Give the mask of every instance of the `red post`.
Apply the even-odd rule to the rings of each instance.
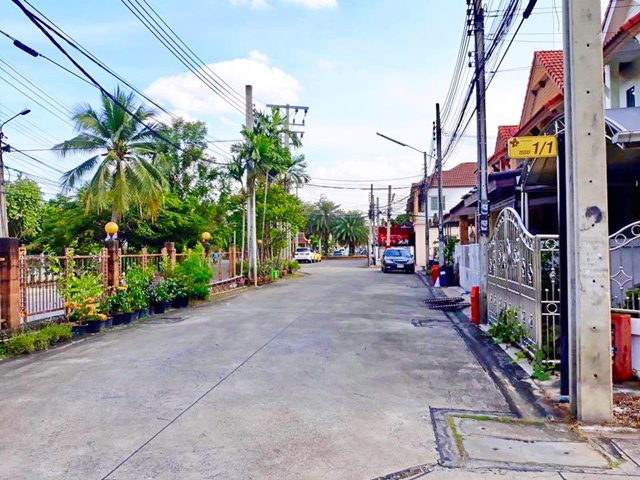
[[[19,248],[19,240],[15,238],[0,238],[0,320],[4,319],[6,325],[2,325],[11,328],[15,328],[19,326],[21,322],[20,301],[20,286],[19,275],[20,271]]]
[[[439,277],[440,270],[440,266],[436,264],[431,267],[431,276],[434,286]]]
[[[480,290],[479,286],[472,286],[470,295],[471,303],[471,322],[475,325],[479,325],[481,320],[480,313]]]
[[[614,382],[619,383],[629,381],[633,375],[632,369],[631,322],[631,317],[627,314],[611,314],[613,356],[612,373]]]

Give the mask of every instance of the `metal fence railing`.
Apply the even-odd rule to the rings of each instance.
[[[21,323],[36,321],[64,314],[64,302],[59,289],[60,278],[72,271],[79,276],[86,273],[98,273],[106,281],[107,254],[105,249],[99,255],[76,256],[68,249],[65,256],[27,255],[24,248],[19,249],[19,269],[20,311]]]

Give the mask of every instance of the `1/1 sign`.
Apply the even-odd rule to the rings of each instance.
[[[558,153],[558,144],[556,136],[529,136],[525,137],[514,137],[509,139],[508,146],[508,152],[509,158],[514,159],[544,158],[557,157]]]

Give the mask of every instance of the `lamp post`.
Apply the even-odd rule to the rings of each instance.
[[[428,268],[429,257],[430,255],[429,232],[428,205],[428,192],[429,186],[427,183],[428,178],[427,161],[427,157],[431,158],[435,158],[426,152],[380,133],[376,132],[377,135],[385,139],[404,147],[406,147],[423,154],[424,170],[424,192],[423,205],[425,217],[425,269]],[[441,205],[441,193],[439,190],[438,204]],[[440,168],[437,173],[441,174]]]
[[[205,251],[205,256],[207,256],[208,257],[210,250],[211,245],[209,241],[211,238],[211,233],[204,231],[201,236],[202,241]]]
[[[0,124],[0,214],[2,217],[0,223],[0,237],[9,237],[8,226],[8,219],[6,201],[3,154],[4,148],[2,145],[2,141],[4,137],[2,130],[5,124],[10,122],[19,116],[23,116],[29,114],[31,110],[29,109],[24,109]]]

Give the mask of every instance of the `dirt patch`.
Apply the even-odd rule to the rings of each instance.
[[[617,426],[622,426],[636,428],[640,428],[640,396],[624,395],[618,395],[614,397],[614,409],[613,407],[614,419],[613,424]]]

